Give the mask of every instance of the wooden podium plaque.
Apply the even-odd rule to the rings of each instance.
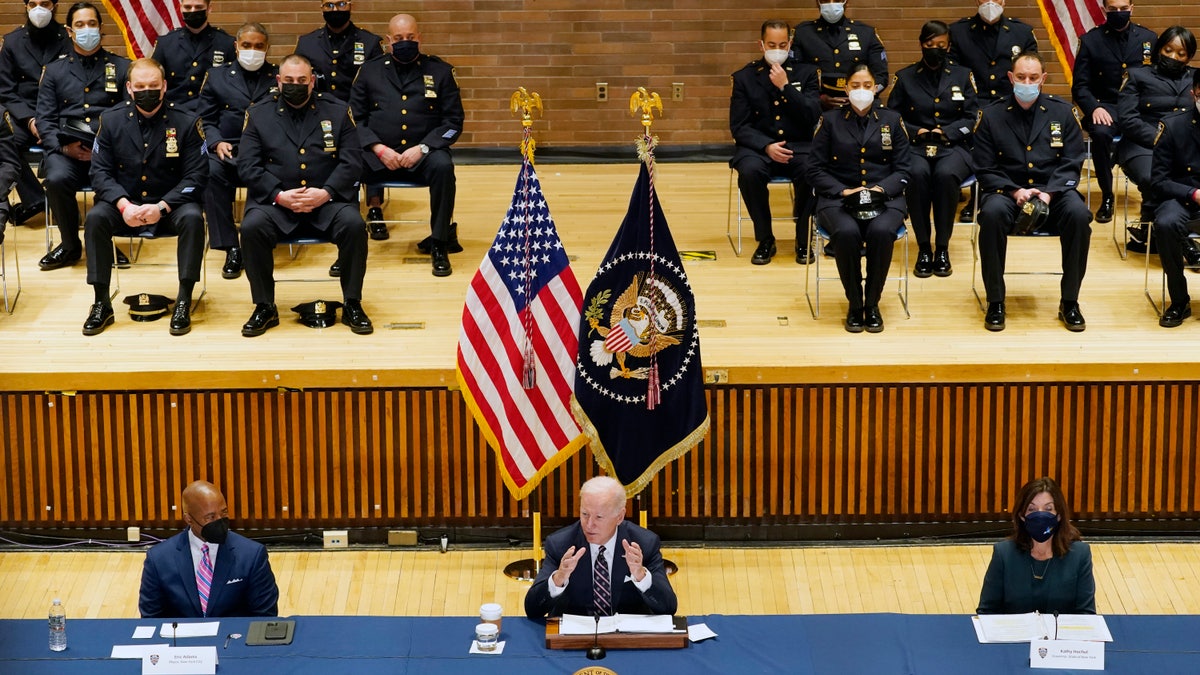
[[[559,635],[559,619],[555,617],[548,619],[546,626],[546,647],[550,649],[565,650],[590,648],[597,644],[608,649],[675,649],[688,647],[687,620],[682,616],[674,616],[673,621],[677,632],[667,633],[602,633],[597,637],[593,635]]]

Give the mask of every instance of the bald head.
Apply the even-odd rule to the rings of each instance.
[[[187,486],[182,492],[183,513],[184,521],[198,537],[203,526],[215,520],[228,517],[228,511],[225,499],[219,489],[208,481],[197,480]]]
[[[389,44],[401,41],[420,41],[420,36],[417,21],[412,15],[406,14],[399,14],[392,17],[389,23],[387,36]]]

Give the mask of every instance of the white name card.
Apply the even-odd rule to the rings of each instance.
[[[195,647],[169,647],[159,650],[148,650],[142,657],[142,675],[215,675],[217,664],[216,646],[197,646]]]
[[[1091,670],[1104,671],[1104,642],[1065,640],[1035,640],[1030,642],[1030,668]]]

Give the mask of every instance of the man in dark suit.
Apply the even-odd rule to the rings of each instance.
[[[191,112],[197,112],[199,95],[208,69],[224,65],[233,59],[235,50],[234,38],[223,30],[211,25],[208,20],[210,0],[181,0],[180,7],[184,25],[159,37],[152,57],[163,66],[167,75],[167,101],[176,107]]]
[[[1159,319],[1159,325],[1166,328],[1178,327],[1192,314],[1187,284],[1184,274],[1184,247],[1191,233],[1200,231],[1200,103],[1196,103],[1192,109],[1168,115],[1162,120],[1154,147],[1152,167],[1152,183],[1159,203],[1155,211],[1154,232],[1171,302]],[[1192,78],[1192,98],[1200,101],[1200,69],[1195,69]]]
[[[1127,70],[1150,65],[1157,36],[1153,31],[1130,21],[1132,6],[1131,0],[1105,0],[1106,22],[1092,29],[1080,37],[1073,71],[1072,98],[1083,114],[1082,125],[1091,137],[1091,154],[1097,182],[1101,191],[1101,202],[1096,214],[1097,222],[1108,223],[1114,216],[1113,163],[1114,138],[1119,124],[1118,107],[1118,93]]]
[[[792,42],[796,60],[817,67],[821,74],[821,103],[824,110],[836,109],[846,104],[845,92],[846,80],[855,65],[866,64],[878,84],[878,92],[888,81],[888,68],[886,50],[872,26],[849,19],[844,17],[845,2],[832,0],[816,0],[821,18],[801,23],[796,26]]]
[[[1083,331],[1086,325],[1077,300],[1087,263],[1091,214],[1077,189],[1085,151],[1080,126],[1069,103],[1040,91],[1045,79],[1044,63],[1036,53],[1019,54],[1009,75],[1014,90],[1009,99],[984,108],[976,125],[973,159],[982,196],[979,217],[978,249],[988,304],[985,317],[985,328],[994,332],[1005,329],[1005,290],[1004,275],[1008,237],[1024,204],[1037,199],[1048,205],[1047,226],[1058,230],[1062,251],[1063,273],[1058,317],[1071,332]]]
[[[776,250],[767,184],[773,175],[786,176],[793,182],[793,214],[796,237],[795,250],[797,263],[808,264],[813,260],[807,236],[807,219],[811,211],[811,188],[805,180],[806,162],[813,132],[820,115],[819,86],[819,71],[813,66],[801,63],[788,57],[791,42],[788,36],[788,23],[778,20],[767,20],[762,24],[760,44],[764,57],[751,62],[734,74],[730,106],[730,128],[737,147],[729,164],[738,172],[738,186],[754,226],[755,238],[759,243],[750,261],[757,265],[769,264]]]
[[[392,52],[364,64],[355,81],[350,101],[359,124],[363,148],[371,152],[364,156],[369,172],[365,179],[368,184],[391,180],[414,180],[430,186],[431,237],[417,246],[431,255],[433,276],[448,276],[453,271],[447,254],[461,249],[451,225],[456,195],[456,183],[450,147],[461,136],[465,114],[453,67],[437,57],[420,53],[420,35],[415,17],[401,13],[391,19],[387,38],[392,47]],[[368,193],[368,220],[372,221],[372,237],[379,240],[387,237],[386,225],[374,223],[381,215],[382,191]]]
[[[127,58],[109,52],[100,46],[102,32],[101,13],[91,3],[75,3],[67,13],[67,27],[74,43],[72,54],[48,63],[41,78],[36,113],[36,123],[44,151],[45,190],[50,211],[61,235],[61,243],[38,262],[41,270],[52,270],[73,264],[81,258],[83,248],[79,237],[80,217],[76,193],[88,184],[91,159],[92,139],[82,138],[94,134],[100,123],[101,113],[125,99],[124,83],[129,62]]]
[[[296,53],[307,58],[312,65],[317,79],[315,91],[330,94],[348,103],[353,82],[361,66],[371,59],[383,53],[380,36],[357,26],[351,20],[352,0],[347,0],[322,1],[321,6],[325,25],[299,38],[296,48]]]
[[[72,52],[72,42],[64,26],[53,18],[58,0],[28,0],[26,7],[28,18],[26,24],[4,36],[0,54],[0,103],[6,107],[13,118],[15,142],[22,152],[40,142],[35,122],[39,80],[45,65]],[[13,213],[13,222],[20,223],[44,209],[44,190],[27,162],[22,162],[17,190],[22,203]]]
[[[338,247],[338,259],[345,267],[340,279],[343,296],[342,321],[356,334],[370,334],[374,329],[361,304],[367,254],[366,226],[358,209],[358,182],[362,172],[361,144],[349,106],[336,98],[314,92],[313,70],[307,59],[294,53],[280,62],[278,78],[280,93],[277,103],[254,106],[248,112],[239,147],[238,172],[249,191],[241,232],[245,269],[256,308],[241,330],[244,337],[256,337],[279,323],[273,274],[273,249],[282,236],[309,235],[332,241]]]
[[[237,279],[242,274],[243,260],[233,216],[233,205],[238,184],[236,153],[247,109],[257,103],[271,101],[278,92],[276,66],[265,61],[269,40],[265,27],[257,23],[246,23],[236,32],[237,62],[209,70],[201,87],[199,113],[203,121],[209,157],[209,186],[205,194],[204,203],[211,249],[226,251],[226,259],[222,269],[222,278]]]
[[[566,613],[583,615],[627,613],[648,614],[674,614],[677,608],[677,599],[666,575],[657,535],[625,520],[626,493],[623,486],[613,477],[599,476],[586,481],[580,489],[580,521],[556,532],[545,540],[545,557],[538,576],[524,598],[527,617],[537,620]]]
[[[183,335],[191,331],[190,310],[193,287],[200,277],[204,246],[204,223],[200,201],[207,181],[208,167],[199,117],[164,102],[164,77],[161,65],[145,57],[131,64],[127,89],[132,100],[103,113],[94,148],[90,175],[96,199],[85,220],[85,240],[87,248],[88,283],[94,287],[95,300],[83,328],[83,335],[97,335],[115,320],[110,297],[114,236],[144,231],[157,235],[178,235],[177,248],[179,288],[169,330],[171,335]]]
[[[200,480],[187,485],[182,495],[184,521],[189,529],[154,546],[148,551],[144,565],[139,596],[139,610],[142,618],[179,618],[277,616],[279,592],[264,546],[229,530],[228,508],[221,492],[209,482]]]

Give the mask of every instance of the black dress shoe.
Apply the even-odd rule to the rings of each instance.
[[[1163,313],[1159,320],[1159,325],[1162,327],[1172,328],[1182,325],[1185,319],[1189,318],[1192,314],[1189,301],[1181,304],[1172,303]]]
[[[974,202],[969,199],[959,214],[959,222],[964,223],[969,223],[974,221]]]
[[[224,279],[235,279],[240,277],[244,267],[241,248],[237,247],[232,247],[226,251],[226,257],[221,274]]]
[[[129,269],[131,266],[131,262],[125,253],[119,248],[114,248],[115,254],[114,260],[118,269]]]
[[[796,245],[795,250],[795,257],[797,264],[805,265],[812,264],[815,260],[815,255],[813,251],[810,247]]]
[[[388,240],[389,234],[386,223],[382,222],[384,217],[381,207],[369,207],[366,219],[370,238],[371,240]]]
[[[11,221],[15,224],[22,224],[28,220],[43,212],[44,208],[44,201],[37,201],[32,203],[25,203],[19,204],[12,208],[10,213]]]
[[[339,278],[342,273],[342,268],[340,260],[336,260],[329,268],[328,273],[330,277]]]
[[[752,256],[751,261],[753,265],[765,265],[770,263],[772,258],[776,255],[777,251],[775,240],[773,238],[767,239],[760,242]]]
[[[1191,272],[1200,272],[1200,251],[1197,247],[1195,240],[1189,238],[1184,241],[1183,248],[1183,253],[1185,261],[1185,265]]]
[[[1058,318],[1062,321],[1067,329],[1072,332],[1080,332],[1084,331],[1086,327],[1086,323],[1079,306],[1078,302],[1072,302],[1062,301],[1059,306]]]
[[[929,251],[919,251],[914,267],[913,274],[918,278],[927,278],[933,276],[933,254]]]
[[[1095,215],[1095,220],[1099,223],[1107,223],[1112,221],[1114,213],[1114,198],[1111,194],[1102,197],[1101,203]]]
[[[189,298],[177,299],[170,323],[169,332],[171,336],[180,336],[188,334],[191,329],[190,311],[191,299]]]
[[[457,237],[457,222],[451,222],[449,229],[448,242],[446,245],[447,254],[460,253],[463,249]],[[429,236],[417,243],[417,248],[418,252],[424,254],[429,254],[431,245],[434,240],[433,236]]]
[[[371,321],[363,309],[359,300],[354,300],[346,299],[342,309],[342,323],[350,327],[351,331],[356,334],[364,335],[373,333],[373,326]]]
[[[884,329],[884,323],[880,312],[878,306],[866,307],[863,311],[863,322],[868,333],[881,333]]]
[[[44,271],[49,271],[72,265],[80,260],[82,253],[82,247],[70,247],[65,244],[59,244],[56,248],[41,258],[39,262],[39,268]]]
[[[83,326],[82,333],[86,336],[92,336],[97,335],[103,332],[105,328],[114,323],[114,311],[111,305],[101,302],[97,302],[92,305],[89,315]]]
[[[941,249],[934,252],[933,266],[932,270],[934,275],[940,277],[946,277],[951,276],[953,269],[949,257],[948,250]]]
[[[1004,330],[1005,326],[1005,307],[1004,302],[989,302],[985,316],[985,329],[995,332]]]
[[[865,327],[864,320],[864,310],[861,308],[851,308],[848,312],[844,325],[846,331],[852,333],[862,333]]]
[[[268,329],[279,325],[279,319],[277,310],[275,304],[265,303],[260,303],[255,305],[254,311],[249,319],[243,326],[241,331],[243,336],[248,337],[254,337],[262,335]]]
[[[452,268],[450,263],[445,245],[439,242],[435,242],[431,244],[430,253],[432,264],[432,274],[437,277],[444,277],[449,276],[452,272]]]

